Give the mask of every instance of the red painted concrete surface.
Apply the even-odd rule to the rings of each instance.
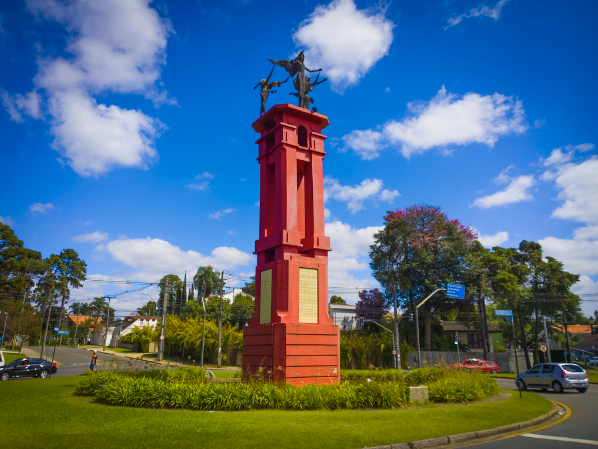
[[[255,243],[255,251],[257,255],[255,316],[244,330],[243,357],[243,372],[250,375],[260,371],[264,377],[297,385],[312,383],[334,383],[340,381],[339,327],[334,325],[328,315],[328,252],[330,248],[330,239],[324,235],[324,203],[323,180],[324,136],[320,132],[329,124],[326,116],[289,104],[274,106],[254,123],[253,128],[261,135],[258,140],[260,172],[260,213],[259,236]],[[300,322],[299,309],[299,268],[317,269],[317,317],[312,317],[316,322]],[[265,317],[260,317],[261,300],[268,295],[261,292],[262,274],[266,270],[272,270],[271,306]]]

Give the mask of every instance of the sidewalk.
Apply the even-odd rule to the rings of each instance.
[[[101,347],[93,348],[87,348],[81,348],[90,351],[96,350],[99,353],[101,353],[118,356],[134,360],[146,362],[156,366],[173,367],[200,367],[197,365],[191,365],[169,360],[158,361],[152,357],[144,357],[145,354],[141,353],[124,353],[113,351],[107,348],[104,351]],[[205,365],[204,369],[208,370],[227,371],[239,371],[240,367],[226,367],[218,368],[214,366]]]

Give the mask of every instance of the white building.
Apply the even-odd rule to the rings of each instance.
[[[359,319],[356,315],[355,309],[356,305],[344,304],[331,304],[329,306],[329,315],[335,325],[339,325],[341,331],[352,330],[360,330],[363,328],[359,324]]]
[[[156,326],[161,317],[157,316],[140,316],[130,315],[121,320],[110,323],[106,336],[106,347],[116,347],[117,341],[123,336],[131,332],[136,328],[142,328],[145,326]],[[105,328],[101,328],[94,331],[92,343],[95,345],[103,345],[104,343]]]

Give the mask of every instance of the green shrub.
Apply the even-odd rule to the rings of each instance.
[[[500,387],[493,378],[476,373],[455,372],[453,375],[444,377],[430,383],[428,387],[429,400],[433,402],[444,403],[458,403],[483,399],[496,394],[500,391]]]
[[[393,370],[374,372],[349,372],[346,376],[355,380],[333,385],[308,385],[300,387],[257,380],[231,383],[210,383],[206,381],[205,372],[199,368],[191,369],[115,372],[100,371],[94,374],[87,374],[77,387],[75,393],[79,395],[93,396],[97,402],[112,405],[133,407],[232,411],[257,409],[310,410],[360,409],[369,408],[387,409],[403,407],[410,404],[408,392],[409,385],[428,385],[430,402],[452,403],[478,400],[498,393],[501,389],[492,377],[476,373],[459,372],[443,366],[413,370],[403,376],[402,372]],[[396,376],[392,381],[387,379]]]

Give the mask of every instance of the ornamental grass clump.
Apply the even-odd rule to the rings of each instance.
[[[428,395],[430,401],[438,403],[458,403],[479,400],[498,394],[501,388],[493,378],[477,373],[455,372],[450,376],[446,376],[428,384]]]

